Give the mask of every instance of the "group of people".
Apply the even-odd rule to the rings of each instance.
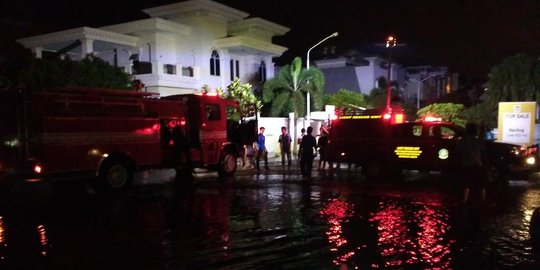
[[[461,169],[464,183],[463,203],[468,203],[471,191],[477,191],[480,195],[480,200],[485,200],[486,193],[487,177],[485,169],[485,147],[481,139],[477,137],[477,125],[471,123],[467,125],[467,135],[461,139],[458,146],[461,154],[460,158],[462,165]],[[333,170],[333,164],[326,159],[329,131],[325,126],[321,126],[320,132],[320,136],[318,140],[312,135],[313,129],[311,126],[306,129],[302,128],[300,136],[298,138],[299,149],[298,154],[298,162],[301,172],[304,177],[311,177],[313,166],[313,159],[319,154],[318,170],[325,170],[327,164],[329,170]],[[246,144],[244,154],[244,162],[243,166],[252,166],[252,160],[255,156],[255,168],[259,171],[261,158],[264,162],[264,168],[268,170],[268,152],[266,146],[265,128],[260,126],[255,147]],[[292,158],[291,149],[292,139],[288,132],[287,128],[283,126],[278,140],[280,147],[282,168],[286,166],[290,169],[292,164]]]
[[[320,137],[318,140],[312,135],[313,131],[313,127],[310,126],[306,129],[302,128],[301,134],[298,138],[299,151],[298,152],[298,162],[302,175],[306,177],[311,177],[311,173],[313,168],[313,161],[319,152],[320,158],[318,168],[320,170],[324,170],[326,165],[326,150],[328,143],[328,130],[326,127],[322,126],[320,130]],[[260,170],[261,158],[264,162],[264,168],[268,170],[268,152],[266,146],[265,127],[260,127],[256,142],[254,148],[248,145],[244,146],[244,162],[243,166],[251,166],[253,156],[255,159],[255,169]],[[282,167],[290,169],[292,164],[292,155],[291,151],[292,139],[288,132],[287,128],[283,126],[278,140],[280,148]],[[332,168],[332,164],[330,162],[328,167]]]

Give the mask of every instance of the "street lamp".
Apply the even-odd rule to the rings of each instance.
[[[310,61],[310,51],[328,39],[338,36],[338,32],[334,32],[334,33],[326,37],[310,48],[307,52],[306,65],[306,69],[308,69],[309,71]],[[307,96],[306,97],[307,103],[307,107],[306,120],[308,126],[310,123],[310,94],[308,90],[307,92]]]
[[[419,109],[420,103],[420,88],[422,85],[422,83],[428,79],[429,79],[436,76],[437,75],[431,75],[419,81],[417,87],[417,109]]]
[[[391,80],[391,71],[392,59],[391,48],[395,47],[397,43],[397,39],[392,36],[388,36],[387,38],[386,45],[387,49],[388,47],[388,59],[387,86],[387,95],[386,108],[390,108],[391,98],[391,88],[390,84]]]

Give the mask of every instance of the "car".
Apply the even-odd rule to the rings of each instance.
[[[429,121],[401,122],[389,121],[396,118],[383,116],[376,112],[357,115],[342,115],[332,123],[327,155],[329,161],[341,163],[353,163],[359,165],[368,178],[378,178],[392,174],[399,174],[404,170],[437,171],[448,173],[456,172],[460,165],[460,156],[458,152],[458,143],[465,134],[465,129],[452,123],[444,122],[437,119]],[[492,177],[498,180],[505,181],[512,175],[525,175],[532,171],[536,159],[519,145],[489,141],[486,140],[487,168]]]

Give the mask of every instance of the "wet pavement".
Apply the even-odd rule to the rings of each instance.
[[[193,184],[178,183],[170,171],[143,172],[137,178],[132,189],[119,196],[104,196],[96,193],[82,182],[60,183],[30,183],[18,186],[2,200],[0,207],[0,269],[287,269],[540,269],[539,254],[529,236],[530,219],[534,210],[540,206],[540,174],[525,180],[511,180],[507,188],[489,188],[487,202],[474,202],[466,206],[460,204],[461,190],[455,181],[434,174],[411,172],[399,178],[368,182],[357,170],[344,168],[332,175],[315,173],[312,179],[302,178],[296,169],[288,171],[273,163],[270,171],[240,170],[235,177],[220,181],[215,173],[197,172]]]

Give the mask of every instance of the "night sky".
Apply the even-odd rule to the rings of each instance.
[[[275,38],[274,42],[290,49],[275,62],[280,65],[290,63],[295,56],[301,56],[304,60],[308,49],[322,39],[336,31],[340,33],[339,37],[327,41],[326,45],[336,45],[338,52],[344,53],[354,49],[370,54],[387,55],[382,45],[389,34],[394,35],[402,46],[394,49],[393,57],[404,65],[419,65],[448,66],[451,71],[459,72],[461,76],[485,79],[491,67],[501,62],[505,58],[521,52],[540,56],[540,0],[479,0],[473,1],[445,0],[410,0],[392,1],[388,0],[324,1],[275,0],[271,1],[249,0],[216,0],[221,3],[290,28],[290,32],[283,36]],[[169,0],[50,0],[1,0],[0,22],[3,28],[7,25],[11,30],[5,30],[2,39],[14,38],[83,26],[98,27],[147,17],[140,9],[177,2]],[[317,51],[312,51],[311,61],[317,59]]]

